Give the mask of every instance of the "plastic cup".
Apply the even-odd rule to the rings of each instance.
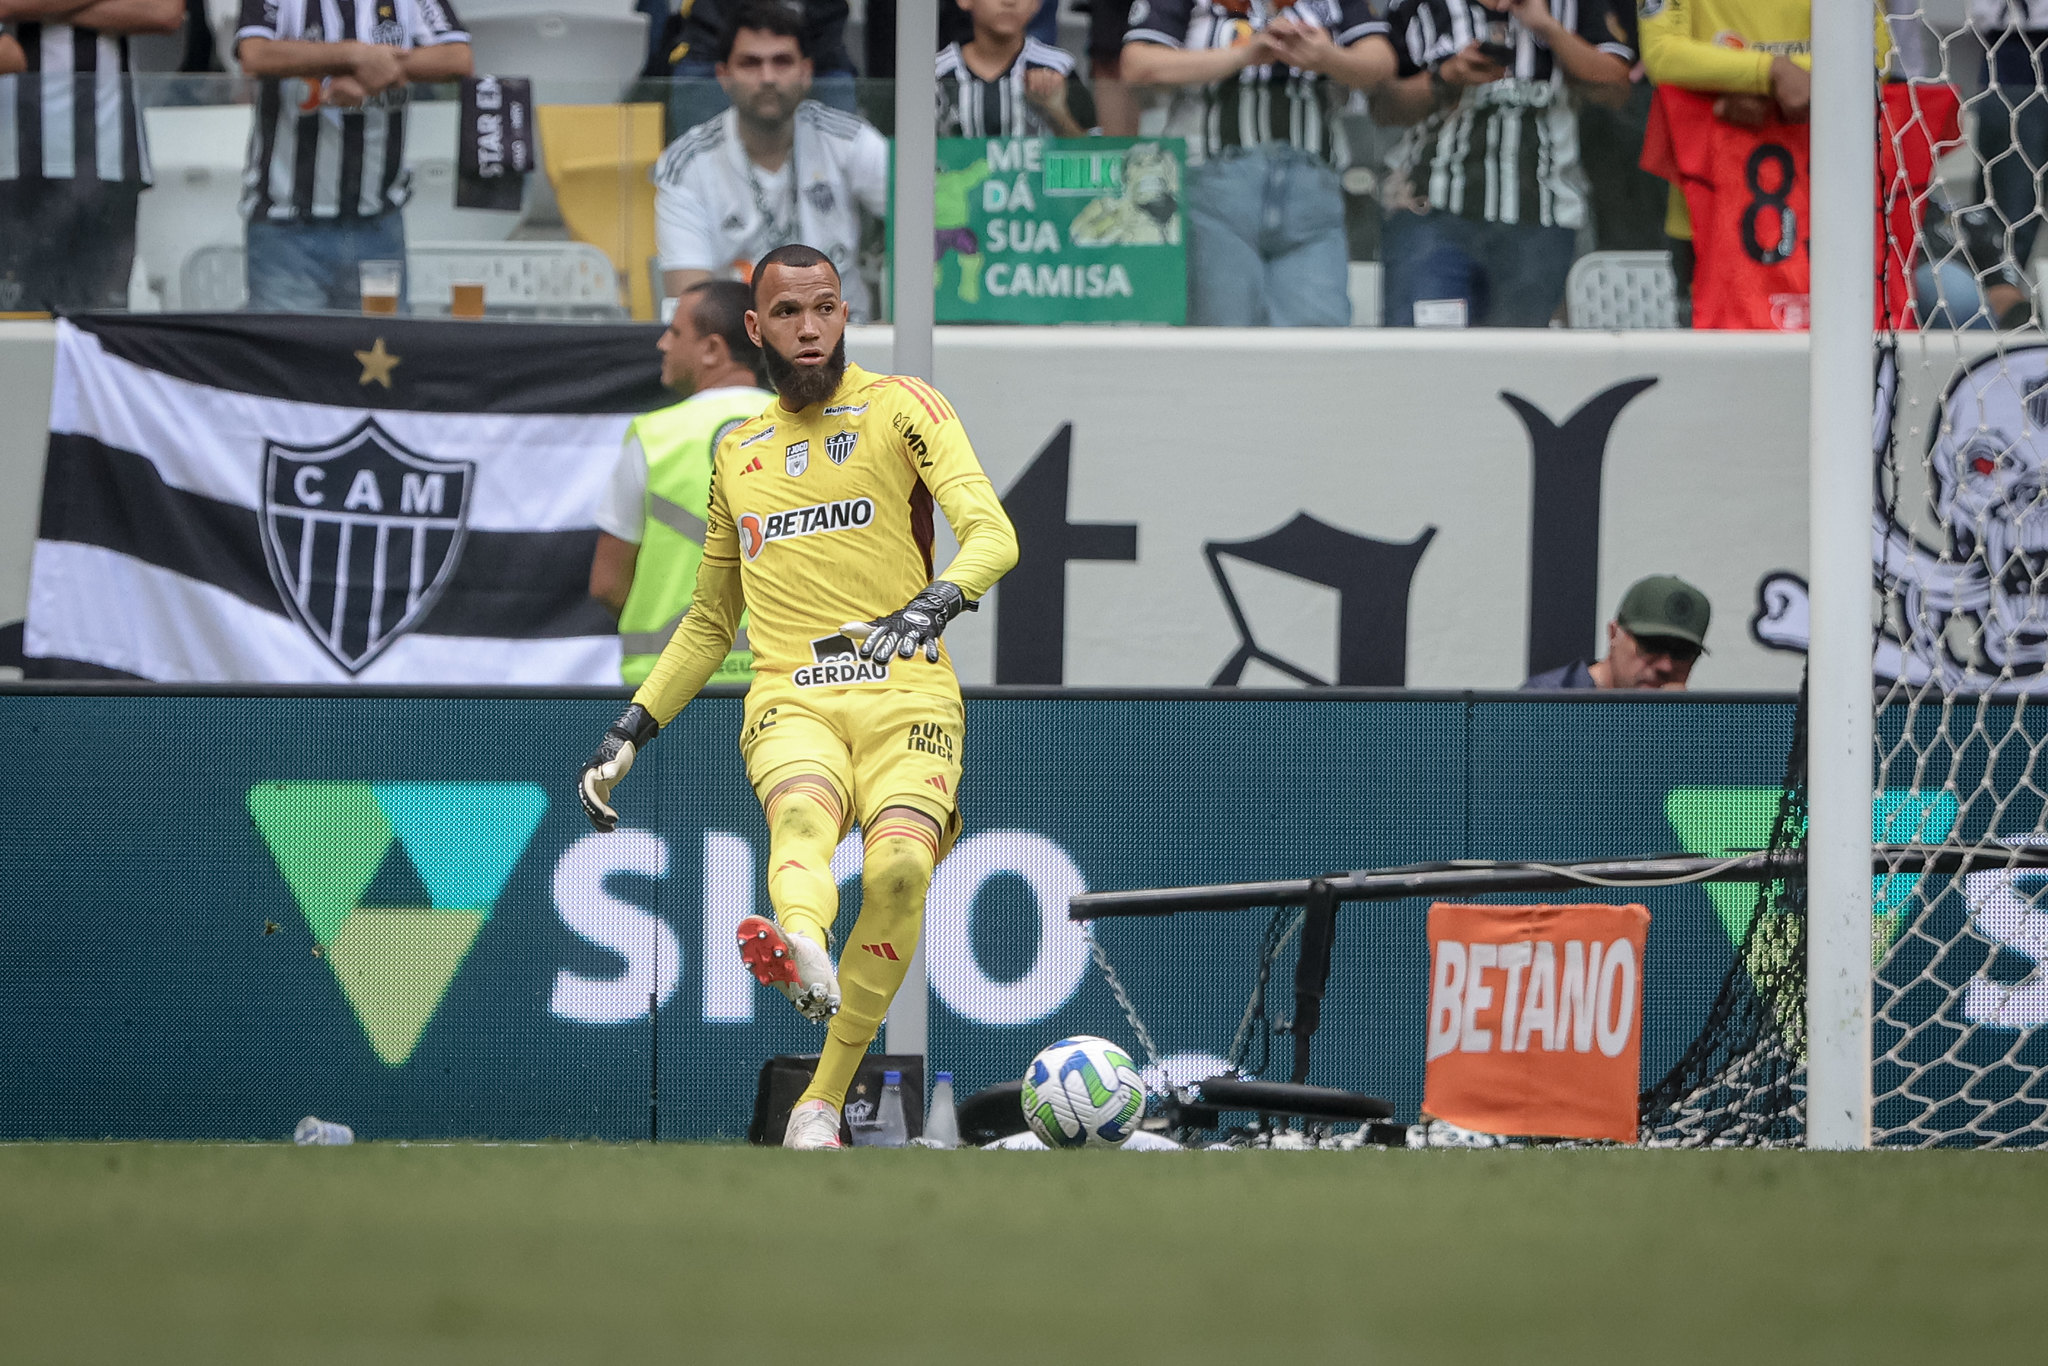
[[[359,263],[359,285],[362,313],[388,315],[397,313],[403,270],[403,262],[384,260],[366,260]]]

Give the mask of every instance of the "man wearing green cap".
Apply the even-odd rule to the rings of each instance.
[[[1704,640],[1711,614],[1710,603],[1698,589],[1673,575],[1653,575],[1637,582],[1626,591],[1614,620],[1608,623],[1608,649],[1605,658],[1591,663],[1581,660],[1532,676],[1521,686],[1526,690],[1579,689],[1646,689],[1685,690],[1694,663],[1705,650]]]

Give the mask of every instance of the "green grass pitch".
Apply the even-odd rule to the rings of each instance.
[[[229,1363],[1116,1362],[1664,1363],[2048,1361],[2040,1314],[2048,1254],[2048,1156],[2019,1153],[1453,1152],[1214,1154],[856,1152],[832,1156],[709,1146],[212,1146],[121,1144],[0,1147],[0,1360],[22,1363]]]

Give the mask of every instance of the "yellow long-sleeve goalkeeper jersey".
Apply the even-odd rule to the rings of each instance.
[[[690,609],[634,698],[665,725],[698,692],[730,648],[742,609],[747,608],[757,690],[780,682],[807,689],[870,686],[873,672],[848,664],[843,624],[874,619],[900,608],[933,579],[933,506],[944,512],[960,548],[941,576],[960,587],[969,601],[978,600],[1017,560],[1016,535],[956,415],[936,389],[914,378],[873,374],[851,364],[831,399],[793,414],[779,402],[725,436],[715,455],[703,556]],[[942,644],[940,661],[895,660],[886,671],[886,686],[957,697],[957,680]]]
[[[1640,0],[1638,13],[1640,50],[1646,74],[1653,83],[1711,92],[1769,95],[1771,62],[1779,55],[1811,69],[1811,0]],[[1692,231],[1683,195],[1674,183],[1668,200],[1666,230],[1673,237],[1689,239]],[[1885,62],[1892,47],[1880,4],[1876,26],[1879,66]]]

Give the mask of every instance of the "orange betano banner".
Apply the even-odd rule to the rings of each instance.
[[[1434,904],[1428,922],[1431,970],[1424,1111],[1427,1115],[1486,1133],[1635,1141],[1637,1129],[1643,963],[1649,913],[1642,905],[1488,906]]]

